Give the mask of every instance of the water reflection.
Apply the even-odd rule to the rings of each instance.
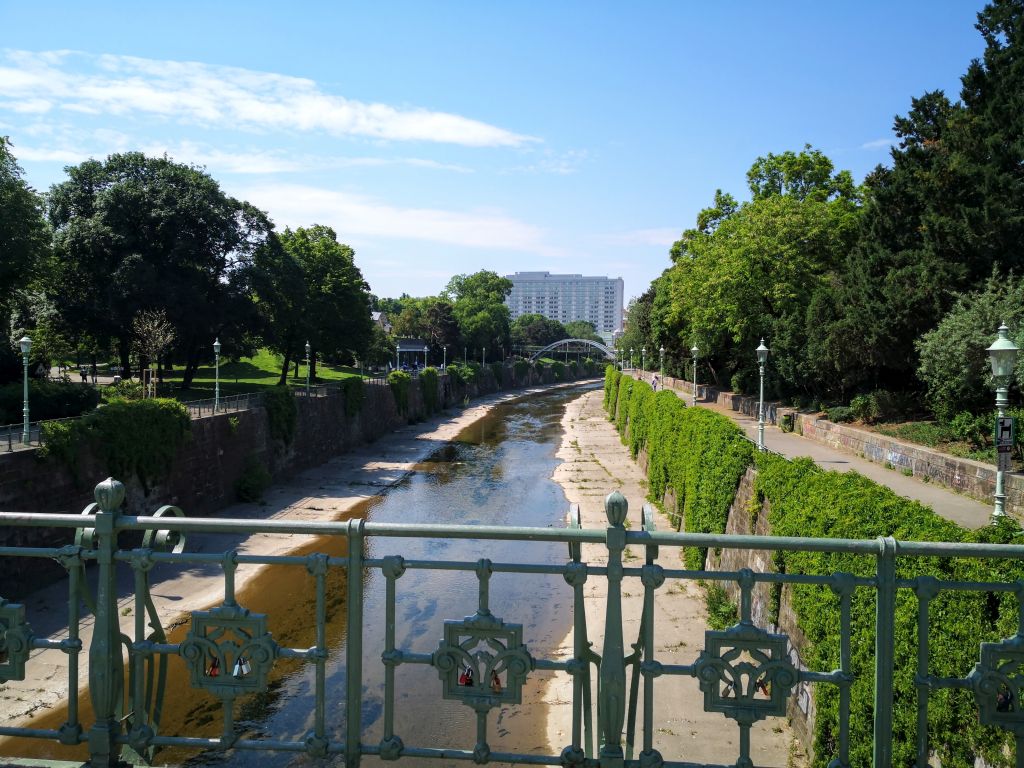
[[[551,481],[565,402],[580,392],[554,393],[498,407],[416,467],[414,474],[384,497],[367,502],[355,513],[376,522],[562,526],[567,502],[560,488]],[[396,646],[405,651],[432,653],[442,636],[444,619],[461,619],[477,611],[478,581],[472,572],[409,570],[396,584]],[[408,746],[474,748],[475,720],[466,705],[442,700],[438,673],[427,666],[400,665],[396,672],[396,732]],[[490,603],[493,614],[524,626],[524,641],[535,656],[547,655],[563,637],[570,623],[571,591],[560,577],[496,574],[491,578]],[[315,668],[299,660],[278,660],[267,693],[241,698],[236,706],[236,724],[246,738],[302,739],[313,726]],[[315,585],[303,567],[266,568],[239,596],[239,602],[254,612],[268,613],[271,633],[280,645],[301,648],[315,645]],[[472,561],[485,556],[497,562],[565,562],[564,545],[511,542],[486,543],[469,540],[371,539],[366,554],[376,558],[397,554],[406,558]],[[379,742],[383,707],[384,580],[378,571],[364,571],[363,743]],[[188,675],[180,658],[173,657],[161,734],[215,737],[221,732],[221,700],[188,688]],[[346,721],[344,651],[346,624],[346,573],[338,567],[330,571],[327,595],[329,662],[327,669],[328,731],[334,740],[343,740]],[[535,706],[528,715],[511,706],[492,711],[489,738],[493,750],[536,749],[543,711]],[[283,765],[307,762],[294,754],[215,753],[163,750],[156,761],[179,764]],[[86,751],[20,739],[10,753],[60,759],[83,759]],[[302,547],[301,553],[324,552],[337,557],[347,556],[345,539],[325,536]],[[65,720],[65,712],[52,711],[32,722],[33,727],[56,728]],[[82,696],[82,723],[93,722],[86,695]],[[188,625],[174,629],[171,642],[182,640]]]

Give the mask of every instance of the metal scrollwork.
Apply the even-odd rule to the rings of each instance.
[[[504,704],[521,704],[522,687],[528,672],[533,668],[533,661],[522,641],[522,624],[508,624],[489,614],[478,614],[461,621],[445,621],[444,637],[433,655],[432,664],[437,669],[443,685],[443,698],[453,700],[460,700],[480,712]]]
[[[266,629],[267,618],[265,614],[256,614],[236,605],[223,605],[208,611],[192,611],[192,626],[179,652],[190,669],[192,686],[210,691],[223,698],[232,698],[239,694],[266,691],[268,674],[277,657],[278,648],[271,635]]]
[[[22,604],[11,603],[0,597],[0,684],[12,680],[23,680],[25,676],[25,666],[32,644],[32,631],[25,619],[25,610]]]
[[[788,656],[788,635],[770,633],[748,624],[741,623],[723,631],[707,631],[705,645],[694,667],[694,673],[705,696],[705,711],[720,712],[742,723],[750,724],[770,716],[785,716],[788,697],[798,680],[798,671],[792,664]]]
[[[1020,702],[1021,693],[1024,688],[1024,637],[1016,636],[997,643],[981,643],[981,658],[968,677],[970,681],[980,713],[980,720],[983,725],[994,726],[1019,734],[1024,734],[1024,709]]]

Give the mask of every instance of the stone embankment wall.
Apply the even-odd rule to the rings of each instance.
[[[145,490],[136,478],[117,478],[126,484],[127,496],[123,509],[126,514],[146,516],[165,503],[179,506],[190,516],[207,516],[235,502],[235,485],[251,456],[255,456],[278,479],[283,479],[378,438],[405,424],[426,417],[419,381],[414,378],[409,389],[408,413],[400,414],[388,384],[370,383],[364,386],[364,400],[357,415],[345,414],[345,397],[339,393],[313,398],[296,397],[297,416],[294,440],[288,445],[271,437],[265,409],[259,408],[197,419],[191,422],[191,438],[181,447],[164,481]],[[40,457],[37,450],[0,454],[0,511],[77,514],[93,501],[93,487],[107,475],[96,455],[79,455],[75,474],[59,460]],[[0,596],[9,599],[62,576],[65,570],[55,563],[36,559],[4,558],[0,560]],[[0,546],[33,547],[61,546],[72,542],[71,530],[0,526]],[[461,406],[464,400],[500,390],[489,368],[482,383],[462,386],[441,375],[438,380],[440,407]],[[504,371],[505,388],[554,383],[552,371],[532,372],[526,381],[515,382],[512,369]]]
[[[996,469],[994,465],[952,456],[926,447],[902,441],[867,430],[832,422],[813,415],[800,413],[775,402],[765,402],[765,421],[776,425],[782,417],[791,414],[794,420],[794,430],[806,438],[890,467],[896,471],[909,471],[913,476],[922,478],[984,502],[991,502],[995,489]],[[698,384],[698,394],[702,402],[713,402],[730,409],[757,418],[758,399]],[[1024,522],[1024,473],[1013,472],[1005,474],[1006,512]],[[694,387],[690,381],[666,377],[663,385],[691,395]]]

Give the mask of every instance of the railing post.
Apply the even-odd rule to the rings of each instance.
[[[599,716],[602,741],[599,756],[601,768],[622,768],[624,761],[622,745],[622,734],[626,705],[626,680],[621,603],[621,590],[623,573],[622,556],[625,545],[625,533],[624,523],[628,509],[628,502],[622,494],[616,491],[606,496],[605,509],[609,524],[606,537],[608,553],[607,572],[607,594],[605,634],[600,671],[600,703]]]
[[[92,639],[89,650],[89,685],[95,720],[88,737],[90,763],[93,768],[107,768],[118,764],[116,739],[122,731],[118,716],[118,703],[123,695],[123,670],[117,602],[114,554],[117,542],[117,520],[125,495],[124,484],[109,478],[96,486],[94,495],[98,506],[95,525],[98,572],[95,617]]]
[[[358,768],[361,756],[362,657],[363,591],[363,519],[348,521],[347,624],[346,661],[346,676],[347,690],[345,760],[346,768]]]
[[[891,537],[879,537],[879,553],[876,557],[876,649],[875,653],[876,663],[875,678],[873,768],[890,768],[892,757],[892,718],[894,665],[896,577],[895,570],[896,540]]]

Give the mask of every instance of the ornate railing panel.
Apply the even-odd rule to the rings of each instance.
[[[68,571],[68,625],[61,637],[34,636],[24,606],[0,598],[0,682],[23,679],[38,649],[58,649],[69,656],[68,720],[55,730],[0,725],[0,735],[88,744],[92,766],[151,761],[162,746],[225,750],[278,750],[320,758],[343,755],[346,765],[355,768],[364,754],[391,761],[407,757],[588,767],[694,766],[686,754],[663,755],[653,745],[660,714],[654,707],[654,686],[672,686],[674,678],[696,678],[706,711],[722,714],[739,728],[739,755],[721,757],[740,767],[752,766],[750,731],[756,721],[781,716],[798,685],[835,686],[839,695],[839,732],[833,766],[849,766],[851,600],[856,589],[874,590],[876,610],[876,662],[874,672],[874,765],[890,766],[892,754],[893,654],[896,595],[899,589],[915,593],[919,610],[918,765],[927,765],[929,693],[946,687],[973,690],[982,722],[1014,733],[1019,765],[1024,741],[1024,717],[1018,703],[1024,684],[1024,612],[1016,636],[980,645],[978,664],[961,678],[929,676],[928,604],[943,591],[1011,592],[1024,601],[1024,585],[895,578],[896,557],[1024,558],[1024,546],[685,534],[655,531],[651,508],[644,506],[640,531],[626,530],[627,500],[615,492],[606,499],[607,529],[582,529],[578,507],[571,507],[567,529],[365,523],[362,520],[326,523],[184,518],[181,509],[163,507],[150,517],[127,516],[120,513],[125,488],[109,479],[96,488],[96,501],[79,515],[0,513],[0,525],[69,528],[75,543],[58,548],[0,548],[0,557],[56,558]],[[758,584],[814,584],[834,592],[841,612],[840,666],[819,671],[793,665],[790,637],[752,620],[753,592]],[[738,623],[722,631],[706,631],[704,645],[691,664],[670,664],[656,658],[654,594],[666,581],[702,579],[736,583],[740,594]],[[520,704],[524,683],[539,669],[573,677],[571,742],[558,755],[491,751],[488,713],[498,706]],[[573,657],[567,661],[538,657],[521,625],[505,621],[490,605],[490,582],[495,575],[540,574],[563,579],[573,590]],[[315,582],[315,643],[309,648],[282,647],[267,630],[267,617],[238,604],[234,576],[240,564],[303,567]],[[402,579],[411,570],[446,570],[473,573],[478,587],[475,613],[461,619],[438,620],[436,651],[420,654],[396,645],[396,601]],[[315,673],[311,729],[301,738],[241,738],[234,718],[239,698],[266,690],[273,665],[286,658],[310,665]],[[424,665],[436,671],[437,687],[416,693],[468,706],[477,722],[463,749],[406,743],[396,728],[396,670],[403,665]],[[875,560],[874,575],[691,571],[668,567],[661,562],[678,562],[678,548],[685,547],[855,553]],[[151,598],[149,572],[158,563],[218,566],[223,574],[223,601],[211,609],[191,611],[189,633],[178,643],[169,642]],[[378,549],[399,550],[401,538],[561,542],[569,545],[566,562],[505,563],[407,559],[391,552],[380,557],[367,557],[366,539],[378,539]],[[377,743],[365,743],[363,727],[363,574],[378,570],[385,583],[382,738]],[[322,554],[245,556],[235,550],[212,554],[186,551],[186,534],[199,532],[298,533],[344,537],[348,552],[339,558]],[[176,654],[188,665],[190,685],[222,701],[221,735],[215,739],[160,731],[168,659]],[[331,653],[326,636],[329,577],[333,570],[360,576],[346,579],[344,730],[335,715],[341,692],[327,689],[325,668]],[[604,634],[600,655],[592,649],[583,604],[586,581],[597,577],[608,581]],[[628,655],[623,634],[621,599],[626,582],[643,586],[643,613],[636,641]],[[129,636],[119,629],[114,572],[127,567],[134,577],[134,625]],[[86,652],[94,723],[81,724],[78,711],[78,665]],[[81,603],[94,613],[93,634],[87,650],[81,640]],[[607,565],[593,565],[582,560],[582,544],[604,547]],[[628,545],[644,546],[645,562],[632,568],[622,556]],[[144,531],[141,547],[119,549],[118,534]],[[87,587],[86,565],[95,570],[96,594]],[[677,555],[659,562],[662,549]]]

